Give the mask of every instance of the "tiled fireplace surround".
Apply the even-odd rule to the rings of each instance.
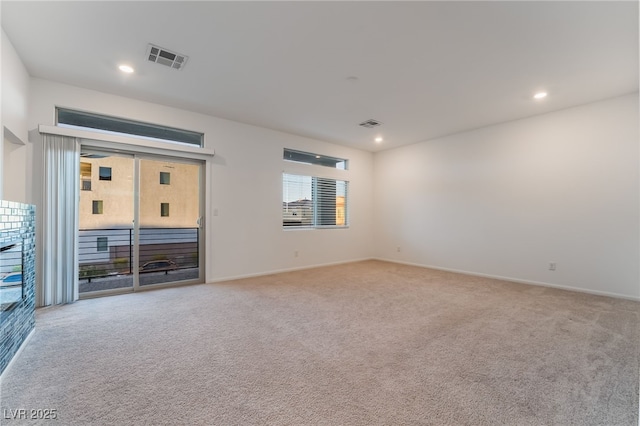
[[[24,298],[12,310],[0,313],[0,375],[4,371],[21,346],[35,326],[35,258],[36,254],[35,237],[35,206],[1,200],[0,205],[0,246],[12,241],[21,240],[23,251],[23,272]]]

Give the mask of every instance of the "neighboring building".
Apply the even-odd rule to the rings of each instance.
[[[290,202],[283,202],[283,226],[311,226],[313,223],[314,214],[313,207],[313,201],[308,199],[303,199]],[[346,224],[345,196],[336,196],[336,216],[335,225],[341,226]]]
[[[308,199],[303,199],[290,202],[283,202],[283,226],[310,226],[313,222],[313,202]]]
[[[92,155],[82,157],[80,165],[79,262],[86,265],[107,265],[112,269],[114,263],[130,265],[134,208],[134,163],[131,158],[114,156],[102,157]],[[198,241],[199,195],[199,165],[147,160],[140,160],[140,262],[163,258],[169,258],[184,263],[197,262]]]
[[[145,160],[141,160],[140,183],[140,227],[194,228],[198,226],[199,210],[199,166],[190,164]],[[133,159],[124,157],[110,156],[100,158],[82,157],[80,167],[80,229],[131,228],[133,219],[133,193],[134,189],[133,176]]]

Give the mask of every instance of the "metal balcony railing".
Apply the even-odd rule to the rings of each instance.
[[[139,261],[137,265],[133,265],[134,229],[103,228],[101,229],[79,229],[79,279],[91,282],[92,279],[117,275],[131,275],[136,268],[140,273],[155,272],[163,272],[167,273],[172,270],[199,268],[199,228],[141,228],[139,238]]]

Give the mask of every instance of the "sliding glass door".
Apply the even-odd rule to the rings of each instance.
[[[181,282],[196,283],[205,281],[202,263],[204,240],[201,227],[202,205],[202,163],[166,157],[155,157],[96,151],[83,151],[81,155],[80,174],[79,287],[81,296],[107,292],[116,293],[154,286],[169,285]]]
[[[200,182],[201,164],[183,163],[164,160],[141,159],[140,163],[139,234],[139,282],[141,286],[172,282],[198,279],[200,275],[200,226],[201,221],[200,202]]]
[[[97,291],[133,288],[134,277],[132,266],[134,227],[134,201],[135,189],[134,185],[135,167],[134,157],[129,155],[95,152],[82,152],[80,159],[80,192],[78,249],[79,271],[79,293],[83,294]]]

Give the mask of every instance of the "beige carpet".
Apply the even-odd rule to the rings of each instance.
[[[230,282],[169,289],[82,301],[64,307],[38,310],[36,333],[1,382],[0,423],[5,424],[35,424],[4,419],[11,409],[57,409],[58,420],[42,423],[62,425],[573,425],[637,425],[640,303],[486,279],[376,261],[368,261]]]

